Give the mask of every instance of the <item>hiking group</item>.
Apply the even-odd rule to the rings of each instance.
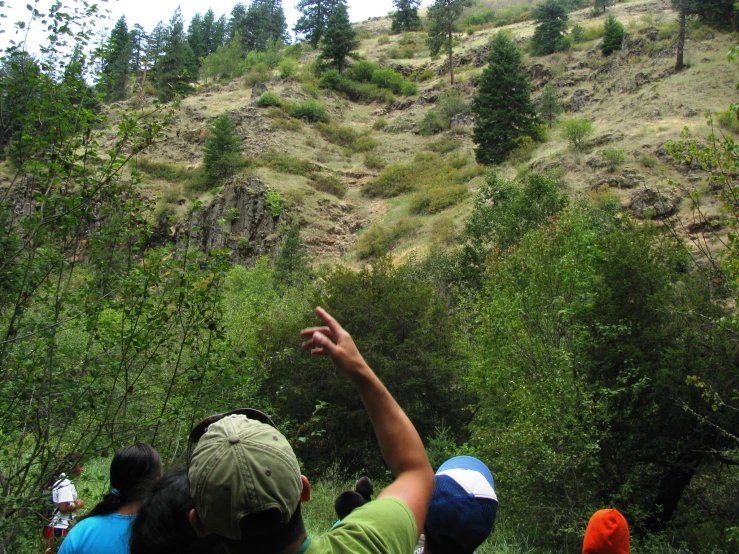
[[[494,480],[489,468],[477,458],[461,456],[448,459],[434,474],[422,442],[411,421],[360,354],[351,336],[322,308],[315,309],[324,325],[302,330],[303,347],[313,355],[329,357],[339,372],[354,385],[370,418],[382,455],[395,480],[373,499],[374,489],[370,480],[362,476],[353,491],[345,491],[336,500],[337,523],[321,537],[308,537],[300,506],[311,499],[311,484],[301,471],[291,445],[265,413],[247,408],[206,418],[190,433],[185,469],[161,477],[162,463],[156,450],[142,443],[118,450],[110,466],[110,491],[94,509],[69,530],[75,511],[83,506],[70,479],[62,474],[52,490],[57,513],[44,532],[50,552],[55,538],[64,538],[59,554],[246,554],[318,554],[322,553],[471,554],[485,541],[493,530],[498,504]],[[588,525],[583,546],[583,554],[625,554],[629,552],[629,527],[621,514],[613,509],[597,511]],[[78,477],[83,467],[78,459],[69,474]]]

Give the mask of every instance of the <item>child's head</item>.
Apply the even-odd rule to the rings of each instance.
[[[365,504],[365,500],[362,495],[355,491],[345,491],[338,496],[335,502],[335,510],[339,519],[343,520],[347,516],[355,509]]]

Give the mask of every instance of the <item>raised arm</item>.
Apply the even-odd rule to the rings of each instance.
[[[400,499],[408,505],[416,519],[418,534],[423,531],[427,508],[434,488],[434,475],[422,442],[414,426],[398,404],[362,357],[352,338],[331,315],[319,307],[315,311],[327,326],[304,329],[300,334],[305,340],[303,348],[311,351],[312,355],[329,357],[339,371],[345,375],[356,387],[372,422],[382,454],[395,479],[377,498],[392,497]]]

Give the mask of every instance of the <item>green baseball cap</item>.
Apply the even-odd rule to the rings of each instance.
[[[299,504],[303,486],[300,469],[294,453],[286,438],[272,426],[239,414],[227,416],[211,425],[196,444],[191,456],[188,474],[191,494],[200,520],[218,535],[235,540],[241,539],[240,521],[243,517],[275,509],[279,512],[282,523],[288,523]]]

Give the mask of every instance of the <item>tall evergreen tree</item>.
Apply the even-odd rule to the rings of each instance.
[[[148,36],[145,30],[138,22],[130,32],[130,37],[132,49],[131,68],[134,74],[139,75],[143,72],[143,68],[147,57],[147,52]]]
[[[181,10],[178,6],[170,22],[167,32],[167,36],[163,54],[156,65],[156,82],[160,99],[166,101],[170,100],[177,94],[181,94],[191,90],[190,83],[197,78],[198,63],[186,39],[184,27],[184,22]]]
[[[159,21],[152,31],[148,38],[147,45],[147,49],[150,66],[156,71],[160,58],[164,53],[168,38],[168,27],[161,21]]]
[[[211,133],[204,146],[204,157],[203,161],[206,177],[209,184],[214,185],[236,173],[241,163],[241,141],[234,123],[228,112],[223,112],[215,121],[211,129]]]
[[[567,29],[567,22],[568,18],[566,9],[559,0],[546,0],[535,8],[533,15],[538,24],[535,30],[532,40],[533,51],[534,55],[547,55],[556,51]]]
[[[684,49],[686,33],[686,21],[688,5],[688,0],[680,0],[679,10],[680,8],[679,23],[679,30],[677,44],[677,50],[675,70],[680,71],[685,68],[684,59]]]
[[[243,20],[246,15],[247,9],[245,5],[239,2],[232,9],[227,26],[227,36],[228,40],[232,40],[236,34],[241,29]]]
[[[686,0],[686,15],[696,15],[706,23],[722,28],[737,31],[735,0]],[[682,0],[672,0],[673,7],[677,9],[681,9]]]
[[[432,55],[436,55],[441,51],[448,53],[448,62],[451,84],[455,83],[453,61],[453,49],[454,33],[458,31],[457,22],[465,8],[472,6],[472,0],[435,0],[428,10],[428,18],[431,24],[427,41],[429,47]]]
[[[483,72],[472,107],[476,117],[473,135],[473,140],[477,146],[475,152],[477,161],[482,164],[497,164],[503,162],[511,151],[517,147],[523,137],[534,137],[538,136],[537,127],[541,123],[530,97],[530,82],[522,63],[522,56],[516,45],[501,31],[492,42],[488,66]]]
[[[216,44],[217,38],[216,39],[217,25],[215,15],[212,9],[208,9],[203,17],[202,24],[202,31],[204,50],[202,57],[204,57],[214,52],[221,43]]]
[[[296,7],[302,14],[293,28],[296,34],[305,36],[313,48],[317,47],[325,31],[329,19],[333,11],[338,4],[345,3],[345,0],[300,0]]]
[[[226,44],[228,37],[228,20],[225,15],[221,15],[214,25],[213,35],[213,41],[210,47],[211,49],[210,54],[214,53],[219,47]]]
[[[556,121],[558,116],[563,112],[563,108],[558,98],[555,90],[551,83],[547,83],[542,94],[539,99],[538,103],[539,107],[539,112],[542,117],[547,123],[550,129]]]
[[[615,16],[610,12],[604,24],[604,33],[601,48],[603,55],[606,56],[617,50],[621,50],[622,43],[625,32],[624,26],[616,20]]]
[[[202,15],[200,13],[196,13],[191,20],[187,32],[187,41],[194,55],[199,59],[207,55],[207,47]]]
[[[323,37],[321,58],[327,61],[341,72],[345,66],[346,57],[357,47],[359,43],[356,38],[356,34],[352,27],[350,22],[346,3],[342,1],[337,5],[328,21],[324,36]]]
[[[392,18],[392,33],[398,33],[418,30],[422,27],[422,23],[418,13],[418,9],[422,0],[393,0],[393,5],[396,9]]]
[[[254,50],[263,51],[280,43],[288,41],[286,20],[281,0],[254,0],[241,20],[240,25],[237,29],[241,34],[242,42],[245,51]]]
[[[103,51],[102,62],[101,79],[98,85],[99,89],[106,95],[106,99],[111,102],[123,99],[126,97],[131,68],[132,44],[125,17],[123,15],[116,23],[106,44]]]

